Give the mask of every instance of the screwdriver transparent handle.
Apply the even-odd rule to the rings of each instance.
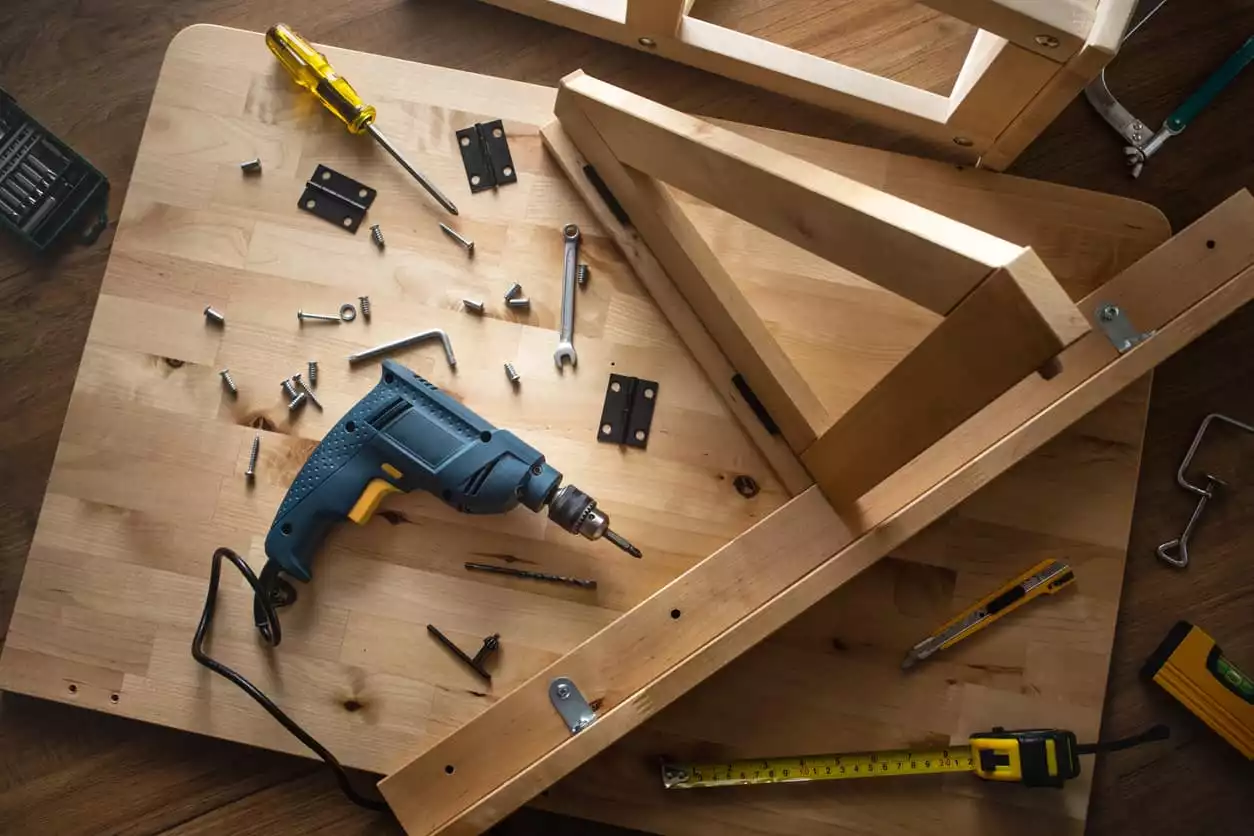
[[[311,92],[324,106],[338,117],[353,135],[363,133],[373,122],[377,113],[373,106],[365,104],[348,81],[336,73],[323,54],[314,49],[311,44],[285,24],[279,23],[269,29],[264,36],[267,46],[297,83]]]

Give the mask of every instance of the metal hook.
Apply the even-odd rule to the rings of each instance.
[[[1158,546],[1157,553],[1160,558],[1171,566],[1178,568],[1186,568],[1189,562],[1188,544],[1194,529],[1210,499],[1214,496],[1213,488],[1224,483],[1208,474],[1207,489],[1201,496],[1182,534],[1179,538],[1168,541]]]
[[[1161,544],[1157,549],[1157,554],[1164,561],[1175,568],[1185,568],[1189,562],[1188,546],[1190,538],[1208,503],[1216,494],[1216,488],[1226,486],[1224,481],[1210,474],[1205,474],[1206,481],[1205,486],[1199,486],[1189,481],[1187,471],[1210,425],[1217,419],[1250,433],[1254,433],[1254,427],[1221,414],[1211,413],[1205,417],[1177,471],[1176,478],[1178,484],[1186,490],[1199,496],[1197,504],[1183,532],[1179,538]]]

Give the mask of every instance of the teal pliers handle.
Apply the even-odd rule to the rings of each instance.
[[[1251,37],[1216,70],[1209,76],[1205,82],[1168,117],[1164,126],[1170,133],[1175,134],[1184,130],[1198,114],[1212,102],[1215,97],[1235,79],[1254,58],[1254,37]]]

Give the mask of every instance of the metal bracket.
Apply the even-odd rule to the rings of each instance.
[[[355,234],[377,194],[376,190],[335,171],[320,163],[307,183],[299,201],[298,207]]]
[[[629,376],[610,374],[596,439],[601,442],[623,444],[634,447],[646,448],[649,437],[658,388],[657,382]]]
[[[456,134],[471,192],[475,193],[516,182],[517,177],[502,121],[497,120],[487,123],[477,123],[471,127],[458,130]]]
[[[572,734],[576,734],[593,723],[598,718],[596,713],[582,695],[572,680],[566,677],[559,677],[552,680],[549,687],[549,696],[552,703]]]
[[[1156,331],[1139,332],[1133,325],[1121,308],[1115,304],[1102,302],[1095,308],[1095,317],[1100,328],[1118,352],[1122,354],[1154,335]]]

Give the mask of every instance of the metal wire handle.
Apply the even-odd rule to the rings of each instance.
[[[1200,497],[1180,537],[1163,543],[1156,548],[1159,558],[1175,568],[1185,568],[1189,562],[1188,545],[1193,532],[1210,500],[1215,497],[1217,488],[1227,485],[1218,477],[1205,473],[1206,482],[1204,486],[1195,485],[1187,478],[1187,471],[1210,425],[1217,420],[1228,424],[1250,433],[1254,433],[1254,427],[1222,414],[1212,413],[1205,417],[1177,471],[1176,480],[1181,487]]]

